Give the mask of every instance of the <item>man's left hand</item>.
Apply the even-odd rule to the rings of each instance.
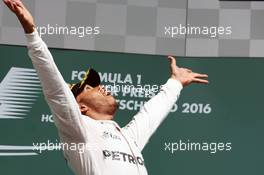
[[[171,74],[171,78],[175,79],[181,82],[183,86],[186,86],[192,83],[200,83],[207,84],[209,83],[207,79],[208,77],[208,75],[207,74],[203,74],[192,72],[192,70],[185,68],[181,68],[176,65],[176,59],[174,57],[170,56],[168,56],[168,58],[170,62]]]

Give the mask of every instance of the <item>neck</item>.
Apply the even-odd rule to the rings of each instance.
[[[114,115],[111,115],[103,113],[98,113],[94,111],[88,111],[83,115],[85,115],[95,120],[112,120],[114,117]]]

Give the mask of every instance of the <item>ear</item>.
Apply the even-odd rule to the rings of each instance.
[[[89,112],[89,109],[87,105],[83,104],[79,104],[79,108],[82,114],[86,114],[87,112],[88,110]]]

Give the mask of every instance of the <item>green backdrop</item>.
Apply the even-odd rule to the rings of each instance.
[[[177,62],[179,66],[191,68],[193,71],[202,72],[209,74],[209,85],[194,84],[184,89],[177,103],[177,107],[169,115],[144,149],[143,153],[149,175],[168,175],[172,174],[189,175],[224,175],[259,175],[264,174],[264,141],[263,137],[264,129],[264,97],[263,93],[264,87],[264,58],[177,58]],[[52,141],[57,142],[58,136],[54,124],[47,117],[51,114],[41,92],[36,90],[28,109],[24,112],[23,118],[15,119],[5,116],[5,99],[9,96],[3,89],[7,90],[4,81],[12,67],[17,69],[26,68],[33,69],[25,47],[10,46],[0,45],[1,60],[0,81],[0,114],[0,174],[7,175],[47,175],[68,175],[72,174],[65,161],[61,151],[47,150],[40,154],[35,150],[30,149],[34,143]],[[78,72],[84,71],[91,65],[103,75],[113,76],[114,74],[119,75],[119,83],[130,77],[133,84],[137,85],[138,77],[141,77],[141,85],[161,85],[166,82],[169,76],[169,65],[165,56],[98,52],[50,49],[62,74],[67,82],[72,83],[79,81],[73,75],[73,71]],[[115,119],[122,127],[128,122],[138,110],[138,104],[149,99],[144,97],[125,95],[119,94],[118,99],[123,100],[123,108],[117,112]],[[181,143],[189,144],[194,143],[203,145],[203,148],[188,150],[180,147]],[[13,97],[16,102],[16,93],[12,93]],[[219,146],[215,150],[215,144]],[[30,153],[33,155],[22,155]]]

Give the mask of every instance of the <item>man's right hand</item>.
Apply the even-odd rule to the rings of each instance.
[[[4,2],[13,13],[15,13],[24,29],[25,33],[30,33],[34,32],[35,28],[34,20],[31,14],[30,13],[20,0],[3,0]]]

